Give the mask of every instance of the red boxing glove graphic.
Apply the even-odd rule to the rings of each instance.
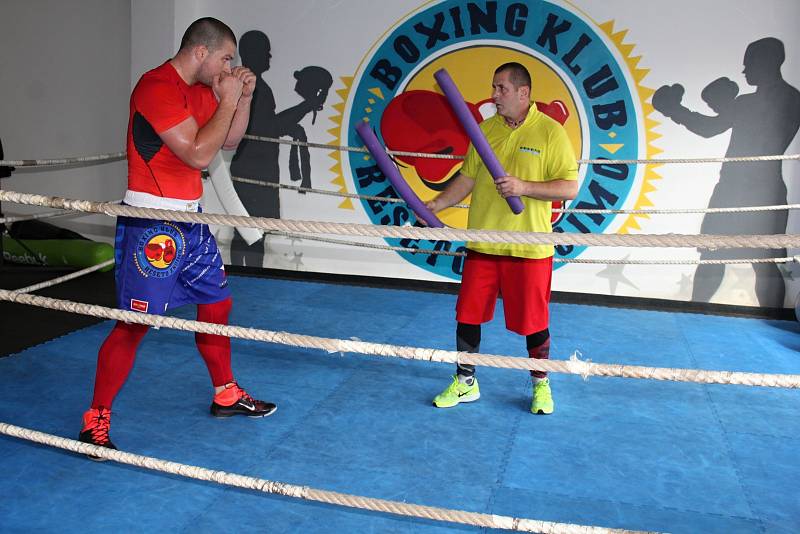
[[[399,151],[459,155],[465,154],[469,144],[469,140],[443,95],[431,91],[413,90],[398,94],[390,103],[382,115],[380,129],[385,144],[389,149]],[[418,176],[430,184],[440,184],[456,165],[460,164],[459,160],[420,157],[396,156],[397,160],[416,168]],[[476,105],[469,105],[470,109],[477,121],[482,121]],[[441,190],[441,185],[434,185],[434,189]]]
[[[145,247],[145,255],[150,263],[154,263],[163,260],[164,263],[169,264],[176,258],[176,248],[173,240],[168,238],[164,242],[158,243],[149,242]]]
[[[152,263],[161,260],[164,254],[164,249],[163,244],[159,243],[148,243],[145,247],[145,254],[148,260]]]
[[[174,243],[172,239],[167,239],[164,243],[164,248],[163,259],[165,263],[170,264],[175,259],[176,253],[176,249]]]
[[[547,115],[561,124],[564,125],[569,116],[569,111],[564,104],[564,103],[559,100],[555,100],[548,103],[536,102],[537,109],[541,112]]]
[[[449,105],[445,96],[435,92],[424,90],[412,90],[397,95],[388,105],[381,118],[380,129],[383,140],[388,149],[395,151],[464,155],[469,145],[469,139]],[[395,156],[397,160],[415,168],[419,176],[430,188],[440,191],[444,188],[446,178],[455,166],[460,164],[459,160],[406,156]],[[563,125],[569,117],[569,110],[561,101],[555,100],[549,103],[536,102],[537,109]],[[493,104],[490,98],[474,104],[466,103],[478,123],[484,120],[479,110],[486,104]],[[550,221],[555,222],[562,214],[553,213]],[[553,202],[553,208],[563,208],[563,202]]]

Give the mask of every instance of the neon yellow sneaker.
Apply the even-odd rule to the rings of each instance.
[[[544,379],[533,385],[533,397],[531,405],[531,412],[534,414],[552,414],[554,410],[554,402],[553,402],[549,379]]]
[[[455,406],[460,403],[477,401],[480,397],[479,387],[477,379],[473,377],[473,383],[470,385],[459,382],[458,377],[453,375],[453,382],[441,393],[433,399],[433,405],[440,408],[447,408]]]

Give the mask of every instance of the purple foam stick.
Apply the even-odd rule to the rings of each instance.
[[[356,130],[363,140],[365,145],[383,173],[390,181],[395,190],[411,209],[431,227],[436,228],[441,228],[445,225],[433,214],[414,192],[402,176],[397,168],[385,152],[384,148],[367,122],[362,121],[356,126]]]
[[[507,174],[505,170],[498,160],[487,140],[465,102],[462,95],[445,69],[440,69],[434,73],[434,77],[443,91],[449,103],[485,165],[495,180]],[[505,199],[514,214],[520,214],[524,209],[524,204],[518,196],[512,196]]]

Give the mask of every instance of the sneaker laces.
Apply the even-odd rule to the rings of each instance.
[[[96,415],[93,416],[88,425],[87,431],[88,429],[90,431],[93,442],[103,445],[109,442],[110,418],[110,410],[99,409]]]
[[[457,377],[454,376],[453,380],[444,393],[447,394],[457,393],[460,383]]]
[[[551,396],[549,385],[549,380],[545,379],[540,382],[535,384],[533,389],[535,398],[544,397],[545,399]]]
[[[220,395],[231,390],[237,395],[236,400],[235,398],[234,403],[243,398],[244,399],[251,402],[255,405],[256,401],[253,397],[248,394],[244,389],[239,386],[237,382],[233,381],[225,386],[226,389],[221,392],[217,395]]]
[[[239,399],[243,398],[248,401],[249,401],[255,405],[256,404],[256,400],[243,389],[236,384],[236,387],[240,396]]]

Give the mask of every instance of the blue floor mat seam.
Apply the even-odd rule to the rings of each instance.
[[[507,438],[500,463],[498,467],[498,472],[495,485],[492,487],[488,501],[484,511],[489,514],[493,513],[495,506],[495,500],[499,489],[502,485],[510,460],[513,448],[521,422],[524,413],[518,410],[516,414],[511,433]],[[484,527],[481,531],[488,532],[488,529]]]
[[[736,519],[747,521],[757,521],[761,524],[761,518],[754,514],[749,517],[732,514],[722,514],[679,507],[659,505],[649,505],[630,502],[623,499],[605,499],[594,497],[576,497],[575,495],[549,490],[536,491],[538,494],[547,495],[589,503],[619,504],[628,507],[644,510],[661,510],[671,512],[687,513],[712,517]],[[507,489],[513,489],[506,486],[502,486]]]
[[[727,430],[719,414],[718,409],[707,384],[703,384],[701,387],[721,433],[726,450],[726,454],[733,468],[736,478],[738,484],[747,504],[750,514],[758,523],[762,532],[767,532],[761,516],[755,513],[755,508],[747,486],[742,480],[739,463],[737,458],[733,451]],[[682,333],[681,339],[694,365],[694,368],[699,368],[699,363],[690,343]]]
[[[253,432],[248,423],[231,422],[242,439],[229,446],[214,445],[229,427],[208,423],[194,405],[205,383],[188,332],[179,332],[153,344],[153,351],[187,356],[151,361],[136,373],[147,382],[125,392],[117,430],[121,443],[148,455],[226,471],[374,497],[560,522],[685,533],[794,532],[798,521],[796,442],[800,409],[798,390],[596,377],[597,389],[582,387],[580,377],[561,375],[563,398],[554,419],[529,414],[530,378],[503,369],[487,370],[486,401],[470,414],[431,412],[429,393],[438,386],[440,363],[348,353],[333,354],[295,347],[268,347],[247,339],[246,362],[235,348],[237,367],[251,377],[253,389],[272,389],[284,411],[278,426]],[[14,451],[0,435],[3,448],[10,452],[0,466],[13,473],[19,458],[27,460],[25,476],[8,476],[7,527],[22,532],[26,524],[44,530],[85,528],[91,531],[139,532],[146,525],[179,532],[214,532],[222,528],[284,532],[498,532],[490,529],[408,519],[189,479],[185,485],[177,475],[141,476],[140,468],[113,463],[106,470],[83,458],[58,457],[54,473],[48,467],[51,449]],[[575,345],[594,358],[640,360],[645,366],[735,368],[758,372],[772,365],[785,373],[800,373],[800,328],[795,324],[774,326],[760,321],[613,310],[601,314],[573,306],[555,315],[559,331],[580,333],[572,343],[556,338],[554,348]],[[238,321],[273,321],[259,306],[277,287],[283,299],[271,313],[288,313],[283,330],[312,332],[318,322],[319,334],[346,339],[353,334],[408,346],[428,338],[432,346],[450,346],[451,298],[444,300],[375,290],[352,292],[322,284],[321,302],[312,288],[258,280],[237,286],[246,305]],[[87,326],[26,350],[3,368],[7,394],[5,421],[26,426],[28,383],[56,398],[41,431],[76,438],[79,411],[90,397],[97,348],[114,323],[110,321]],[[519,342],[497,322],[487,329],[486,353],[502,354]],[[181,394],[166,410],[175,425],[169,426],[140,407],[165,391]],[[87,517],[79,504],[89,497],[112,513]],[[402,403],[384,395],[386,387],[414,380],[413,387],[403,388]],[[468,446],[449,440],[474,433]],[[288,309],[299,293],[305,298],[295,312]],[[180,367],[179,380],[163,377]],[[313,353],[313,361],[293,365]]]
[[[295,433],[298,428],[304,427],[307,420],[315,415],[317,408],[323,405],[343,387],[354,378],[355,373],[351,371],[349,375],[343,380],[326,395],[317,402],[307,413],[304,417],[298,419],[296,423],[282,433],[277,440],[278,443],[285,442],[287,438]],[[278,448],[273,448],[264,458],[264,460],[269,460],[274,455]]]

